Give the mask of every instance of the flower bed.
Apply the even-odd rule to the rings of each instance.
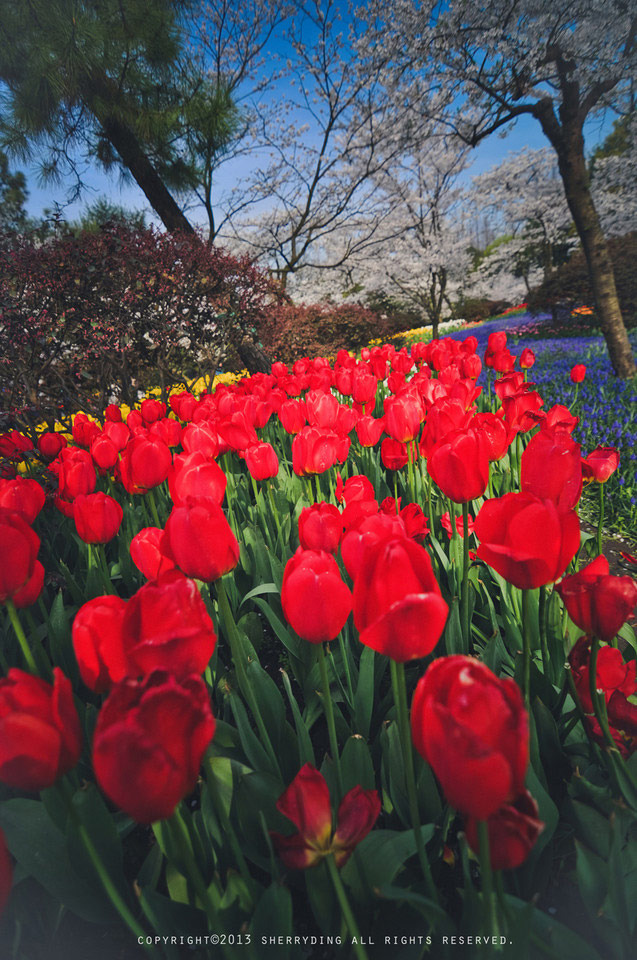
[[[635,636],[630,624],[637,594],[632,578],[610,576],[599,537],[582,536],[577,512],[584,483],[602,494],[620,459],[615,448],[580,449],[578,421],[565,404],[549,406],[527,379],[533,360],[528,350],[514,358],[503,332],[491,332],[482,358],[476,337],[364,349],[359,360],[342,350],[333,362],[306,359],[200,393],[175,392],[168,408],[154,396],[131,410],[109,405],[100,424],[78,413],[70,437],[46,431],[33,445],[15,430],[1,437],[5,476],[0,482],[0,599],[4,606],[0,694],[0,876],[1,934],[17,955],[29,956],[38,940],[62,951],[92,922],[118,941],[124,956],[225,956],[347,957],[419,956],[428,944],[434,957],[507,955],[629,960],[635,930],[628,899],[635,873],[637,805]],[[492,376],[482,390],[483,359]]]

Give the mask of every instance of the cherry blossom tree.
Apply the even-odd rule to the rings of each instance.
[[[358,48],[374,76],[381,70],[388,88],[399,102],[408,98],[412,107],[417,103],[424,119],[434,116],[468,144],[475,145],[495,132],[507,130],[519,117],[528,116],[536,119],[555,152],[569,210],[586,257],[598,313],[615,373],[625,378],[635,374],[635,362],[620,311],[611,259],[591,188],[585,154],[584,125],[587,119],[629,96],[637,62],[637,15],[634,6],[623,0],[573,0],[568,4],[551,0],[492,0],[487,4],[477,4],[471,0],[451,0],[443,5],[436,0],[397,0],[389,6],[376,0],[366,7],[368,29]]]
[[[432,325],[434,338],[438,335],[438,327],[444,310],[452,311],[452,300],[458,300],[461,285],[471,266],[468,234],[462,218],[464,192],[458,184],[458,178],[467,165],[468,148],[457,142],[450,143],[432,129],[427,137],[407,145],[379,170],[375,179],[388,212],[384,227],[390,234],[382,245],[372,251],[364,270],[366,292],[381,292],[398,297],[418,310],[424,322]]]
[[[323,271],[341,266],[347,259],[387,238],[387,230],[380,231],[387,218],[387,207],[381,202],[373,179],[391,154],[390,142],[394,142],[390,113],[394,108],[367,73],[358,72],[352,53],[358,23],[350,6],[346,13],[335,0],[297,0],[285,33],[287,51],[285,84],[281,83],[275,116],[263,115],[259,141],[267,149],[267,162],[254,171],[247,184],[239,184],[224,236],[267,264],[285,287],[289,277],[302,268]]]
[[[554,152],[549,147],[537,150],[526,149],[506,157],[503,161],[472,180],[471,202],[477,216],[488,217],[501,242],[493,245],[487,256],[482,256],[478,268],[479,276],[493,281],[505,271],[523,280],[527,295],[534,283],[549,278],[556,266],[566,258],[577,242],[572,229],[572,219],[568,207]]]

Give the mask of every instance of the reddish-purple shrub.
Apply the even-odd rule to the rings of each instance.
[[[42,242],[26,235],[0,241],[0,397],[3,407],[26,424],[31,419],[55,419],[62,407],[67,414],[80,408],[101,412],[111,395],[129,402],[136,397],[138,387],[167,384],[213,371],[227,362],[230,345],[252,335],[264,317],[267,305],[277,297],[277,287],[246,258],[237,259],[216,248],[209,249],[196,238],[119,225],[95,233],[67,234]]]
[[[265,321],[259,327],[259,337],[271,359],[290,363],[302,356],[335,355],[339,349],[355,349],[367,344],[372,339],[390,337],[401,329],[401,324],[357,304],[332,305],[326,304],[309,305],[286,302],[269,308]]]

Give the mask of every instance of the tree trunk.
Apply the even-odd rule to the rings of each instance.
[[[270,374],[272,364],[263,350],[256,341],[245,336],[237,346],[237,351],[241,361],[250,373],[262,372]]]
[[[168,231],[195,234],[194,230],[140,146],[133,132],[123,123],[112,116],[102,118],[98,116],[103,132],[120,156],[123,163],[129,171]]]
[[[109,76],[92,73],[86,80],[86,85],[92,92],[88,105],[101,126],[104,134],[120,156],[123,164],[129,171],[168,231],[172,233],[181,232],[196,236],[195,231],[150,161],[132,129],[107,108],[106,104],[116,104],[119,94]],[[262,349],[257,343],[244,336],[236,346],[241,359],[250,373],[270,371],[271,364]]]
[[[563,180],[567,200],[585,255],[602,330],[607,346],[612,367],[617,377],[631,378],[636,372],[635,361],[622,316],[617,293],[612,262],[607,245],[591,195],[584,155],[584,143],[581,128],[564,132],[559,144],[553,144],[557,148],[559,169]]]

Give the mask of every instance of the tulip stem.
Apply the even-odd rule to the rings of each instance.
[[[603,535],[604,513],[604,483],[598,483],[599,491],[599,515],[597,529],[597,551],[598,555],[602,555],[603,551]]]
[[[350,646],[342,630],[339,636],[339,643],[345,671],[346,681],[349,697],[349,704],[352,708],[354,701],[354,696],[351,675],[349,660]]]
[[[279,765],[251,683],[248,678],[244,661],[244,652],[240,634],[234,620],[222,578],[219,578],[215,583],[216,594],[220,616],[223,621],[225,635],[230,647],[232,658],[236,668],[239,686],[248,703],[254,717],[263,745],[267,752],[275,774],[281,776]]]
[[[427,889],[428,895],[433,902],[437,903],[437,894],[423,840],[419,813],[413,757],[413,751],[410,732],[404,663],[398,663],[390,658],[390,669],[405,771],[405,778],[412,824],[417,851]]]
[[[153,489],[149,489],[147,493],[148,501],[150,504],[151,511],[155,524],[158,528],[162,528],[162,525],[160,521],[158,512],[157,505]]]
[[[470,653],[470,629],[469,606],[469,582],[468,578],[469,568],[469,535],[468,512],[468,502],[462,502],[463,531],[463,569],[461,593],[462,628],[464,640],[465,653]]]
[[[336,770],[339,794],[339,801],[343,799],[344,791],[338,744],[336,733],[334,714],[327,669],[327,663],[325,651],[323,642],[319,646],[319,665],[323,691],[323,703],[327,724],[331,750]]]
[[[491,864],[488,825],[486,820],[478,820],[477,825],[479,844],[479,856],[483,898],[489,925],[488,930],[489,936],[495,938],[499,936],[496,902],[494,897],[493,876]]]
[[[82,843],[91,861],[104,890],[116,911],[131,932],[152,956],[154,952],[146,943],[146,934],[144,930],[135,918],[114,884],[88,831],[80,819],[78,812],[74,806],[72,788],[65,780],[61,778],[56,785],[72,820],[77,830]]]
[[[106,558],[105,545],[101,543],[96,545],[97,565],[103,580],[104,586],[107,594],[116,594],[112,583],[111,577]]]
[[[268,484],[268,491],[271,508],[277,531],[277,542],[282,540],[280,522],[279,517],[274,498],[273,489],[272,484]]]
[[[530,711],[530,677],[531,655],[531,622],[530,603],[531,595],[529,589],[522,589],[522,611],[523,645],[523,688],[526,710]]]
[[[10,597],[6,602],[9,617],[16,635],[29,671],[36,676],[39,675],[39,671],[25,634],[19,619],[17,611],[12,599]]]
[[[411,502],[416,502],[415,483],[415,458],[414,453],[415,445],[412,439],[407,441],[408,461],[408,478]]]
[[[597,688],[597,663],[599,650],[600,640],[597,636],[593,636],[591,644],[591,648],[589,668],[589,691],[594,713],[607,745],[612,749],[616,749],[617,746],[610,732],[606,710],[605,700],[603,700],[603,694],[599,694]]]
[[[432,506],[432,482],[431,477],[427,471],[427,492],[428,522],[430,530],[430,537],[433,539],[437,539],[437,535],[435,531]]]
[[[544,670],[544,674],[548,675],[549,681],[554,682],[554,674],[553,667],[548,648],[546,615],[547,617],[547,588],[545,584],[539,587],[539,628],[540,640]]]
[[[362,938],[359,931],[357,923],[347,897],[347,895],[332,854],[326,858],[329,873],[341,910],[345,923],[353,942],[354,953],[359,960],[368,960],[368,955],[362,943]]]

